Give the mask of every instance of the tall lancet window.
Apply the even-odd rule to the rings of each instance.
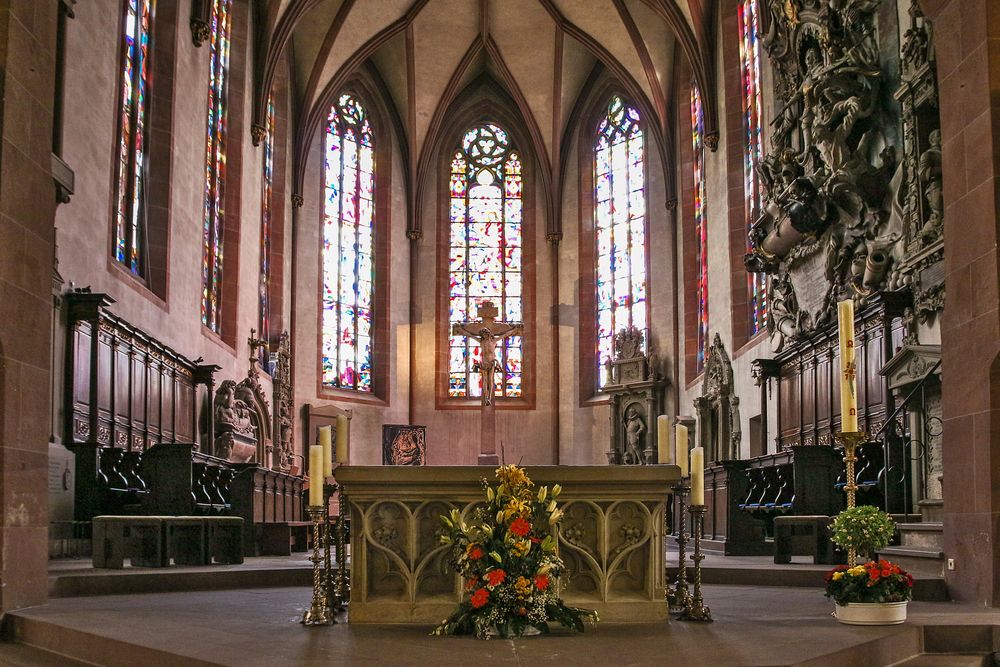
[[[600,388],[606,384],[607,375],[602,368],[613,357],[613,339],[616,332],[633,325],[646,333],[648,321],[645,174],[645,144],[638,111],[625,103],[621,97],[613,96],[597,129],[594,146],[595,156],[595,230],[596,236],[597,374]]]
[[[372,393],[372,347],[374,264],[374,199],[375,169],[374,136],[367,110],[356,97],[344,93],[329,111],[325,136],[323,236],[322,259],[322,382],[325,386]]]
[[[258,326],[259,336],[267,343],[270,333],[270,311],[271,259],[273,216],[273,192],[275,129],[275,113],[273,95],[268,97],[265,122],[266,134],[264,142],[262,185],[262,204],[260,250],[259,303],[259,317]]]
[[[213,0],[210,41],[210,69],[208,95],[208,110],[203,218],[202,307],[202,323],[217,334],[221,329],[220,314],[220,301],[223,277],[223,237],[225,213],[224,209],[226,174],[226,155],[229,67],[232,15],[232,0]]]
[[[707,246],[706,192],[705,175],[704,116],[700,94],[696,85],[692,84],[691,93],[691,118],[692,132],[694,203],[693,210],[695,235],[693,240],[697,267],[694,297],[696,301],[697,348],[696,367],[699,373],[704,367],[708,341],[708,287]]]
[[[151,36],[156,0],[125,0],[123,13],[121,83],[119,106],[119,125],[116,173],[116,201],[114,258],[137,277],[145,277],[146,268],[145,201],[148,126]]]
[[[450,181],[449,325],[477,319],[477,306],[488,299],[499,309],[498,321],[523,322],[522,283],[522,160],[511,144],[508,134],[496,124],[485,123],[467,131],[452,158]],[[482,351],[476,341],[462,336],[451,336],[449,347],[449,397],[479,397],[483,390],[478,368]],[[495,397],[521,397],[523,390],[523,342],[521,336],[510,336],[498,345],[497,357],[504,371],[495,375]]]
[[[744,182],[747,241],[749,249],[749,231],[761,202],[760,180],[758,170],[763,157],[762,134],[762,109],[759,32],[759,0],[741,0],[738,10],[740,33],[740,55],[742,84],[743,122],[746,135],[744,158]],[[766,274],[748,273],[749,335],[752,336],[765,328],[767,316]]]

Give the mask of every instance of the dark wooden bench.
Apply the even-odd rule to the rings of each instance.
[[[832,518],[827,515],[785,515],[775,517],[773,521],[774,531],[774,564],[790,564],[792,555],[806,555],[811,556],[814,564],[834,564],[842,561],[841,557],[835,550],[830,537],[830,525]]]
[[[261,546],[261,555],[287,556],[294,552],[305,552],[309,549],[310,529],[313,523],[309,521],[288,521],[257,524],[258,540]]]

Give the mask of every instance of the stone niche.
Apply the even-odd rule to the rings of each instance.
[[[705,450],[705,462],[738,460],[740,457],[741,430],[739,408],[739,399],[734,393],[733,370],[720,336],[717,332],[707,353],[701,395],[694,400],[698,425],[698,442]]]
[[[607,455],[609,464],[640,465],[656,463],[656,442],[657,416],[662,411],[664,391],[667,383],[657,369],[658,361],[656,355],[644,353],[644,333],[634,326],[619,332],[614,339],[615,356],[605,365],[606,381],[603,392],[608,395],[611,404],[610,419],[611,445]]]
[[[450,547],[440,545],[441,524],[439,517],[457,507],[467,521],[483,498],[482,478],[492,469],[475,466],[344,466],[337,469],[337,478],[351,507],[351,623],[436,623],[449,614],[462,597],[462,580],[448,565]],[[561,484],[560,508],[565,512],[558,534],[559,550],[568,570],[560,582],[560,595],[568,604],[597,610],[601,619],[615,622],[660,621],[666,619],[664,541],[665,507],[671,485],[679,479],[679,468],[670,464],[636,468],[593,466],[528,466],[526,472],[537,485]]]

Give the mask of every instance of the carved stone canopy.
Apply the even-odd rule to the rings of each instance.
[[[880,375],[886,378],[890,390],[902,393],[922,380],[941,359],[941,349],[939,345],[925,345],[913,344],[902,347],[879,371]],[[940,366],[935,371],[935,376],[940,376]]]
[[[698,432],[700,445],[704,447],[706,461],[734,460],[739,458],[741,438],[741,431],[739,409],[739,399],[734,394],[733,371],[731,363],[720,336],[716,333],[707,354],[701,395],[694,400],[699,425]]]

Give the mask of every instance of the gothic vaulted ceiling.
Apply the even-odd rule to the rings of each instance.
[[[411,167],[415,171],[427,144],[433,144],[445,110],[466,85],[485,72],[498,81],[516,101],[548,167],[558,168],[563,133],[589,77],[597,66],[607,69],[654,119],[655,128],[662,133],[668,121],[675,59],[684,57],[705,91],[709,69],[699,54],[704,52],[705,0],[273,0],[264,6],[257,33],[259,54],[254,118],[260,118],[277,62],[290,56],[296,103],[296,151],[299,155],[317,130],[334,95],[359,67],[374,67],[385,86],[403,130]]]

